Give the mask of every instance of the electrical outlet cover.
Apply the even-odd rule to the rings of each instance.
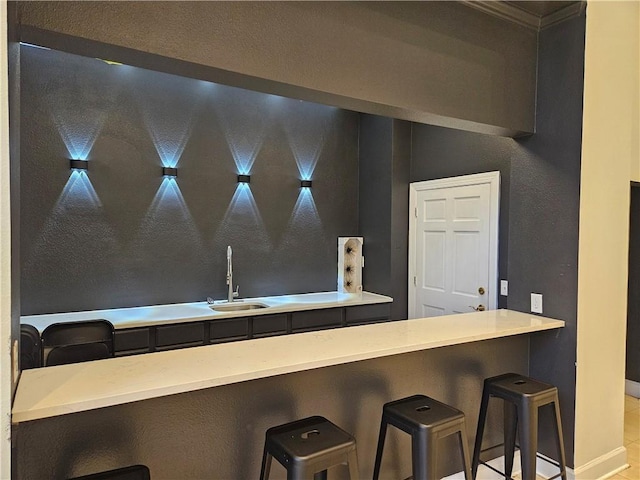
[[[542,294],[531,293],[531,312],[536,313],[542,314],[543,312],[543,298]]]

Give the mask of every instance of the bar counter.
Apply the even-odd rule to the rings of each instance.
[[[526,334],[564,327],[564,321],[508,310],[495,310],[447,316],[406,320],[334,329],[162,352],[22,371],[12,411],[12,423],[18,423],[182,393],[341,364],[503,337]]]

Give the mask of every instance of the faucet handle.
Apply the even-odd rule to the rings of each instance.
[[[239,296],[239,285],[236,285],[236,289],[233,293],[233,297],[236,298]]]

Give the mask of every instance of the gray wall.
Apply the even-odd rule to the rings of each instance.
[[[394,297],[390,318],[396,320],[407,318],[408,302],[407,282],[408,276],[407,252],[408,246],[408,180],[411,152],[411,124],[404,121],[363,114],[360,121],[359,222],[359,230],[365,241],[366,267],[363,272],[363,283],[367,289]]]
[[[104,58],[117,58],[131,65],[141,61],[148,68],[190,70],[201,76],[213,76],[212,80],[390,117],[507,135],[533,131],[534,125],[536,32],[495,18],[457,2],[144,2],[20,2],[23,33],[25,41],[43,40],[55,47]],[[160,56],[150,62],[148,54]],[[76,37],[65,38],[54,33]]]
[[[631,380],[636,382],[640,382],[640,272],[640,186],[634,185],[631,190],[629,260],[628,301],[627,329],[626,348],[626,379]]]
[[[577,309],[577,279],[582,121],[585,16],[583,15],[540,32],[539,53],[536,135],[520,140],[511,164],[511,187],[509,234],[509,278],[510,292],[508,303],[510,309],[530,311],[530,292],[543,294],[544,315],[565,320],[566,328],[534,338],[531,344],[530,372],[532,376],[559,386],[564,429],[568,433],[574,431],[575,380]],[[568,434],[564,436],[568,454],[568,464],[573,465],[573,435]],[[546,454],[556,451],[548,442],[543,449]]]
[[[510,185],[511,160],[514,153],[515,143],[512,139],[473,133],[426,125],[414,124],[412,139],[411,182],[415,182],[493,171],[500,171],[500,191],[498,273],[500,279],[508,279],[509,242],[509,204],[511,196]],[[499,308],[507,308],[507,298],[499,295],[498,300]],[[499,290],[499,282],[494,286]]]
[[[544,315],[565,320],[565,329],[536,336],[531,342],[530,375],[559,387],[565,432],[573,432],[574,424],[577,296],[577,266],[579,219],[579,197],[585,16],[583,15],[540,32],[536,135],[526,138],[515,140],[414,124],[412,143],[411,182],[495,170],[501,171],[501,191],[499,265],[500,277],[509,280],[509,298],[500,297],[500,306],[524,312],[530,312],[530,293],[543,293]],[[564,435],[569,465],[573,464],[573,434]],[[543,451],[551,456],[557,455],[549,437],[543,436]]]
[[[109,65],[99,60],[50,50],[22,46],[21,149],[22,315],[29,314],[186,302],[225,297],[226,245],[234,248],[234,278],[243,297],[336,290],[337,236],[358,234],[358,114],[344,110],[126,66]],[[89,158],[88,174],[70,172],[69,158]],[[161,165],[178,166],[178,180],[162,179]],[[251,187],[237,185],[235,174],[250,167]],[[308,175],[314,180],[312,190],[300,190],[300,178]]]
[[[153,480],[182,479],[244,480],[258,477],[265,431],[272,426],[310,415],[323,415],[356,436],[361,479],[371,478],[382,406],[385,402],[417,393],[426,393],[465,411],[470,444],[475,431],[483,378],[503,372],[505,363],[515,372],[527,373],[529,336],[516,336],[358,362],[149,400],[19,424],[13,431],[19,458],[15,474],[18,479],[61,479],[137,463],[148,464]],[[410,437],[390,427],[380,478],[407,478],[410,474]],[[455,435],[451,436],[442,445],[438,473],[442,476],[461,470]],[[495,427],[502,414],[502,407],[492,409],[486,439],[488,445],[500,443],[501,433]],[[284,479],[283,469],[274,462],[271,479]],[[345,469],[337,468],[328,475],[333,480],[346,478]]]

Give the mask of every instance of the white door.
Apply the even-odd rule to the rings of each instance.
[[[410,194],[409,283],[409,318],[417,318],[471,312],[475,310],[495,309],[497,305],[497,251],[499,192],[499,172],[486,173],[411,184]]]

